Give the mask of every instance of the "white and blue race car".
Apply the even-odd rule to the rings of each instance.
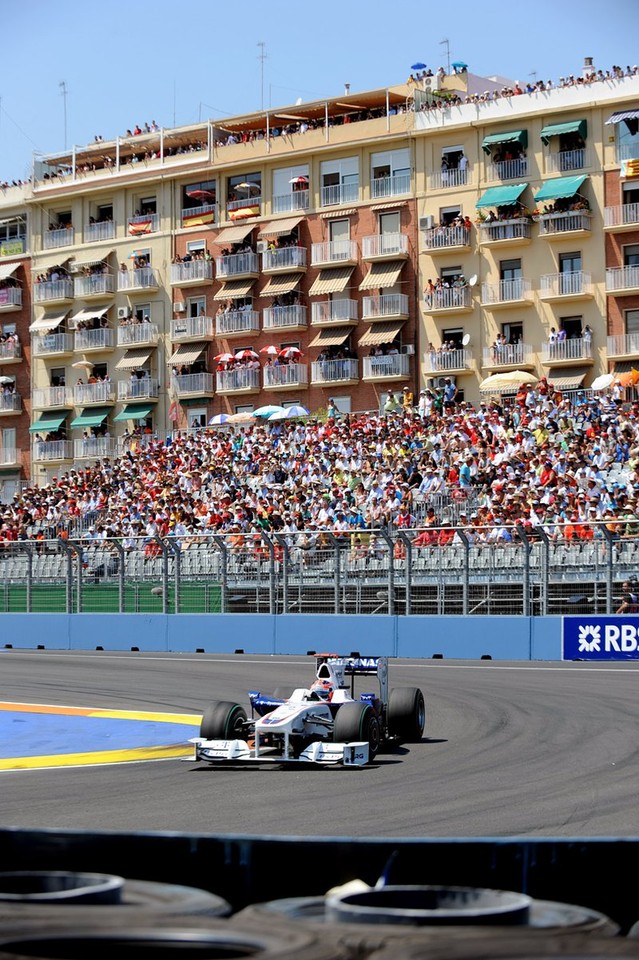
[[[421,741],[425,723],[424,698],[421,689],[410,687],[388,689],[388,660],[384,657],[341,657],[330,653],[316,656],[316,678],[311,687],[295,689],[289,697],[268,696],[258,691],[249,691],[251,717],[240,704],[227,701],[213,702],[204,713],[200,728],[200,736],[191,740],[195,747],[195,760],[213,764],[274,763],[312,763],[322,765],[362,766],[373,760],[382,746]],[[379,693],[365,692],[355,699],[355,677],[376,675],[378,681]]]

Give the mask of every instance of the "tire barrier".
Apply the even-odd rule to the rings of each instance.
[[[612,958],[638,958],[637,945],[624,938],[602,938],[577,935],[566,938],[556,938],[544,936],[521,937],[512,930],[505,938],[489,937],[464,941],[450,941],[443,943],[421,942],[403,943],[397,947],[384,949],[370,954],[367,960],[542,960],[561,960],[608,960]]]
[[[0,872],[0,902],[39,904],[112,904],[120,902],[124,881],[122,877],[103,874],[72,873],[64,871],[15,871],[13,872]]]
[[[478,888],[405,885],[401,886],[387,886],[341,895],[327,896],[325,909],[328,920],[340,923],[376,924],[398,924],[414,926],[469,925],[525,925],[528,921],[532,898],[522,893]]]

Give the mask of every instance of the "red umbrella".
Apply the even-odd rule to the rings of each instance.
[[[292,359],[304,356],[302,352],[298,347],[288,347],[280,350],[279,356],[285,359]]]
[[[274,345],[269,345],[260,349],[260,354],[267,354],[271,356],[275,356],[279,354],[279,349]]]
[[[234,358],[238,360],[247,359],[259,359],[259,355],[255,351],[251,349],[245,349],[236,353]]]
[[[195,189],[196,190],[187,191],[187,197],[211,203],[215,202],[215,195],[212,191]]]
[[[236,358],[233,354],[226,352],[227,353],[222,353],[214,357],[214,360],[218,362],[228,362],[232,361]]]
[[[308,177],[304,176],[297,176],[290,179],[289,182],[291,184],[308,184]]]

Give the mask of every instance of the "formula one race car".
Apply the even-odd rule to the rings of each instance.
[[[250,691],[251,719],[240,704],[227,701],[213,702],[204,714],[200,728],[200,736],[191,740],[195,747],[195,759],[215,764],[255,762],[337,764],[360,766],[374,759],[380,747],[405,742],[420,742],[425,722],[424,698],[421,689],[410,687],[388,690],[388,658],[341,657],[330,653],[316,656],[316,678],[310,688],[297,688],[286,698],[265,695],[258,691]],[[377,675],[379,694],[363,693],[355,700],[355,677]]]

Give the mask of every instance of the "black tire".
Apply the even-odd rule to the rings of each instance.
[[[388,713],[388,720],[389,734],[402,742],[415,743],[421,741],[425,724],[425,706],[422,691],[418,688],[394,688],[390,693]]]
[[[379,749],[380,743],[380,728],[378,719],[371,705],[363,702],[349,702],[341,705],[336,713],[333,734],[333,742],[340,743],[358,741],[368,742],[370,759],[374,759]]]
[[[200,727],[200,737],[204,739],[213,740],[219,739],[224,740],[247,739],[247,732],[245,726],[247,715],[243,707],[239,704],[227,701],[216,701],[211,704],[204,713]]]

